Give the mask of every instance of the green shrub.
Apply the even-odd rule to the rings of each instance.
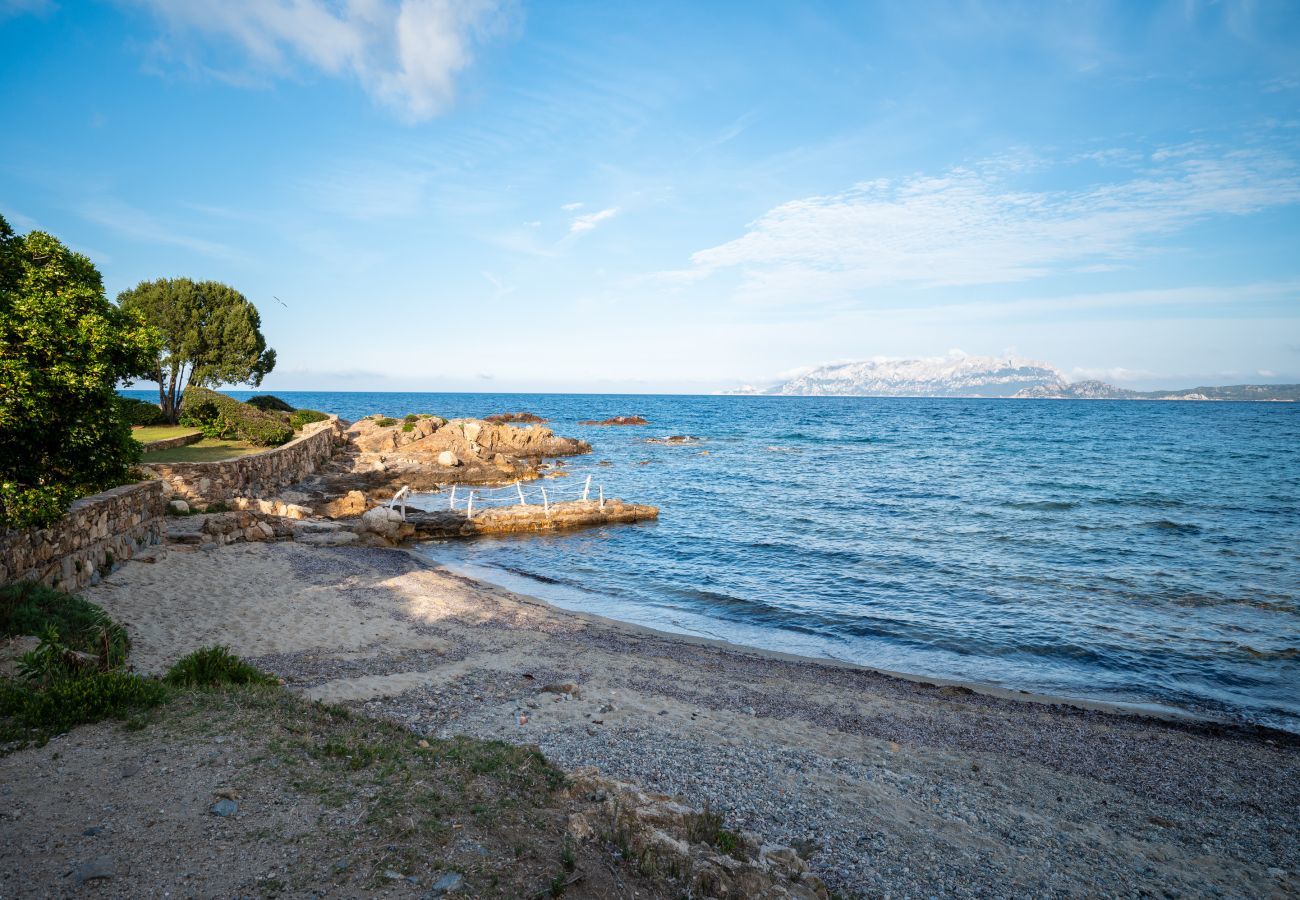
[[[134,712],[160,705],[166,698],[166,687],[159,681],[120,671],[97,672],[55,681],[43,690],[36,690],[7,680],[0,692],[0,716],[12,717],[20,726],[46,734],[58,733],[80,724],[95,722],[107,718],[125,719]]]
[[[228,684],[241,685],[278,684],[278,679],[257,669],[231,653],[225,646],[214,646],[197,650],[183,658],[170,668],[165,677],[167,684],[183,687],[209,687]]]
[[[413,423],[408,422],[403,424],[401,430],[408,433],[413,432],[415,427]]]
[[[239,438],[260,446],[276,446],[291,440],[294,429],[277,415],[260,410],[220,393],[203,388],[192,386],[185,391],[181,407],[181,423],[202,429],[207,436],[219,438]]]
[[[122,397],[118,396],[117,403],[122,415],[131,426],[152,426],[166,424],[166,417],[158,405],[134,398]]]
[[[293,413],[296,409],[281,399],[273,395],[259,395],[248,399],[245,403],[265,412],[276,412]]]
[[[140,318],[111,304],[104,294],[101,276],[89,259],[68,249],[51,235],[37,231],[19,237],[0,216],[0,529],[48,526],[59,520],[72,499],[127,483],[141,451],[117,405],[117,385],[126,379],[152,376],[159,337]]]
[[[390,427],[398,424],[398,420],[390,417],[381,417],[375,423],[380,427]]]
[[[101,608],[81,598],[48,588],[33,582],[19,582],[0,587],[0,636],[7,637],[22,635],[41,636],[52,628],[66,647],[101,657],[106,668],[120,666],[125,662],[130,645],[128,635],[123,627],[111,621]]]
[[[411,414],[407,414],[403,419],[404,423],[412,424],[416,422],[420,417],[419,415],[413,413]]]
[[[326,420],[329,418],[328,414],[314,410],[306,409],[301,409],[294,412],[289,418],[289,423],[295,430],[299,430],[307,424]]]

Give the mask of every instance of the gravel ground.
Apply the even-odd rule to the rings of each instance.
[[[139,657],[158,667],[214,635],[309,696],[349,703],[432,736],[462,733],[537,745],[561,767],[587,766],[724,812],[730,824],[797,847],[830,886],[847,896],[1291,896],[1300,888],[1300,738],[1283,733],[1108,713],[919,683],[864,670],[684,639],[568,613],[425,565],[408,553],[363,548],[321,549],[284,545],[236,545],[205,553],[173,554],[156,566],[126,566],[89,595],[132,628]],[[177,600],[177,585],[212,585],[193,600]],[[555,692],[560,683],[576,683],[577,692]],[[258,584],[256,599],[240,585]]]

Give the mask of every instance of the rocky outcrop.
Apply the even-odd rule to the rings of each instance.
[[[629,416],[617,416],[602,420],[586,420],[579,422],[580,425],[597,426],[638,426],[650,424],[648,420],[641,416],[637,415]]]
[[[531,412],[512,412],[495,414],[485,417],[484,421],[494,424],[539,424],[550,421]]]
[[[704,898],[760,898],[800,900],[829,900],[829,890],[792,848],[763,843],[757,835],[725,829],[720,816],[691,808],[666,795],[647,793],[637,785],[603,777],[592,767],[572,772],[569,790],[577,802],[568,822],[568,838],[578,843],[598,841],[615,847],[644,874],[666,878],[683,886],[685,896]]]
[[[410,511],[407,519],[414,527],[415,534],[422,538],[446,538],[478,535],[554,531],[651,520],[658,519],[658,508],[648,505],[628,503],[618,499],[610,499],[602,502],[595,500],[581,500],[552,503],[547,508],[537,504],[490,508],[474,512],[471,519],[463,510]]]

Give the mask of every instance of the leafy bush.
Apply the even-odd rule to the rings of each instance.
[[[403,419],[404,422],[408,424],[412,424],[416,422],[420,417],[419,415],[412,413],[406,415]]]
[[[166,700],[166,687],[159,681],[120,671],[109,671],[56,680],[43,690],[35,690],[7,680],[0,689],[0,716],[12,717],[20,726],[46,734],[58,733],[80,724],[95,722],[107,718],[123,719],[140,710],[158,706]]]
[[[116,401],[124,419],[132,426],[152,426],[166,424],[166,418],[160,407],[155,404],[133,398],[119,396]]]
[[[197,650],[178,661],[167,673],[164,680],[171,685],[185,687],[209,687],[227,684],[242,685],[277,684],[278,680],[273,676],[261,671],[234,655],[225,646],[214,646]]]
[[[222,438],[239,438],[260,446],[276,446],[291,440],[294,429],[277,415],[260,410],[220,393],[203,388],[192,386],[185,391],[181,407],[181,423],[202,429],[207,436]]]
[[[259,395],[248,399],[245,403],[266,412],[276,412],[293,413],[296,409],[281,399],[273,395]]]
[[[71,251],[49,234],[36,231],[19,237],[0,216],[0,528],[47,526],[59,520],[71,499],[126,483],[141,451],[116,403],[118,382],[151,375],[160,336],[137,316],[115,307],[105,298],[101,277],[89,259]]]
[[[125,662],[130,645],[128,635],[122,626],[111,621],[101,608],[81,598],[48,588],[33,582],[20,582],[0,587],[0,636],[9,637],[19,635],[42,636],[52,628],[66,648],[96,655],[103,659],[105,668],[120,666]]]
[[[289,423],[295,430],[299,430],[307,424],[326,420],[330,417],[325,413],[314,410],[306,409],[301,409],[294,412],[289,418]]]
[[[398,424],[398,420],[390,417],[381,417],[375,423],[380,427],[390,427]]]
[[[409,433],[413,432],[415,427],[414,423],[407,422],[402,425],[401,431]]]

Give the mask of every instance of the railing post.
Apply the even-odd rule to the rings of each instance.
[[[521,484],[518,479],[516,482],[516,487],[519,495],[520,505],[526,506],[527,504],[523,490]]]
[[[603,490],[603,483],[599,488],[599,508],[603,511],[605,507],[605,500]]]
[[[587,502],[588,498],[590,485],[592,476],[589,474],[586,479],[582,495],[582,500]]]
[[[455,500],[456,486],[457,485],[453,484],[451,490],[449,501],[449,509],[454,511],[455,504]]]
[[[475,493],[471,491],[468,498],[467,507],[467,520],[472,519],[473,511],[473,504]]]
[[[549,502],[545,487],[540,488],[543,500],[544,512],[549,516]]]

